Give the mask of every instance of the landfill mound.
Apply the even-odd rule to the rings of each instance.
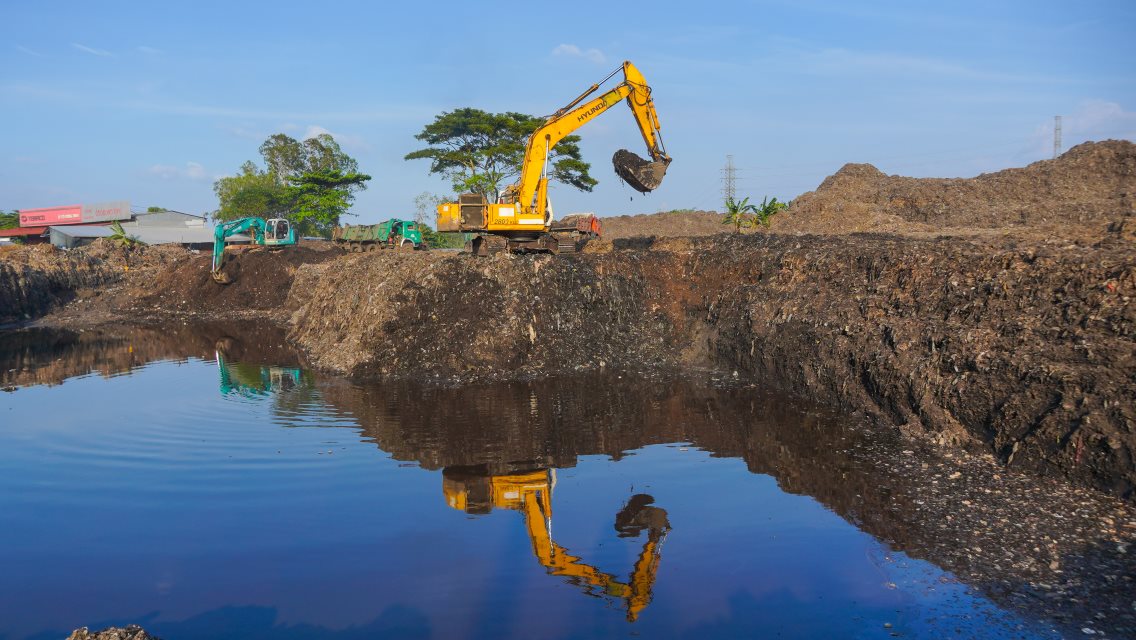
[[[610,240],[641,236],[670,237],[682,237],[712,235],[729,231],[730,227],[723,224],[724,214],[710,211],[671,211],[651,214],[626,215],[601,218],[603,239]]]
[[[302,265],[332,260],[343,253],[337,248],[327,249],[328,243],[320,243],[318,247],[305,244],[274,250],[258,247],[251,247],[244,250],[231,251],[223,269],[233,278],[232,284],[222,285],[214,282],[211,276],[212,256],[208,255],[189,256],[179,260],[155,279],[137,301],[140,307],[176,312],[190,312],[201,315],[258,311],[282,311],[297,268]]]
[[[797,197],[787,211],[773,217],[771,227],[774,232],[840,234],[856,232],[888,232],[905,234],[1006,235],[1044,240],[1056,239],[1089,243],[1112,237],[1132,241],[1136,200],[1136,143],[1111,140],[1080,144],[1057,158],[971,178],[915,178],[885,175],[870,164],[848,164],[826,179],[816,190]]]

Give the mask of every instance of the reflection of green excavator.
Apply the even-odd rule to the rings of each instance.
[[[646,529],[647,539],[627,583],[619,581],[613,576],[585,563],[551,539],[551,501],[555,480],[554,470],[542,469],[536,471],[495,475],[466,468],[448,468],[443,471],[443,491],[450,507],[470,513],[484,514],[496,507],[523,512],[534,554],[550,574],[565,577],[591,595],[622,600],[626,607],[628,621],[634,622],[651,600],[651,592],[661,556],[661,547],[670,528],[666,510],[652,506],[653,497],[643,494],[634,495],[616,516],[615,525],[619,537],[638,537]]]
[[[215,353],[220,375],[220,390],[223,395],[234,394],[250,398],[265,396],[277,392],[290,390],[302,386],[302,370],[297,367],[280,367],[227,361],[222,343],[219,340]]]
[[[220,284],[228,284],[232,282],[232,276],[222,271],[225,260],[225,244],[228,237],[248,233],[254,245],[270,248],[280,248],[296,245],[295,233],[288,220],[279,218],[264,220],[253,216],[217,224],[214,229],[214,243],[211,275],[214,281]]]

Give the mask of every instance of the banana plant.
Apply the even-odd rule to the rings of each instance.
[[[109,237],[120,245],[126,247],[142,244],[140,240],[134,236],[128,235],[119,222],[115,221],[109,226],[112,233]]]
[[[778,212],[788,208],[788,203],[779,202],[775,196],[771,199],[765,197],[760,205],[753,207],[753,213],[757,222],[768,228],[770,222],[770,218]]]
[[[726,214],[722,224],[733,224],[735,227],[735,232],[740,234],[743,227],[748,228],[753,225],[753,217],[756,212],[756,207],[749,203],[748,197],[738,201],[732,198],[728,198],[725,203]]]

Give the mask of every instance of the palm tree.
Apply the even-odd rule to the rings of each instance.
[[[749,197],[737,201],[731,197],[725,201],[726,214],[722,224],[733,224],[735,227],[735,232],[740,234],[742,226],[747,227],[752,226],[753,221],[752,217],[756,211],[755,205],[749,204]]]

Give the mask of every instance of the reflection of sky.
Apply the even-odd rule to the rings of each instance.
[[[938,637],[958,626],[960,614],[984,613],[984,636],[1007,630],[1015,620],[952,584],[940,584],[941,571],[888,550],[810,498],[782,493],[768,476],[750,474],[743,462],[680,446],[650,446],[616,463],[602,456],[583,456],[576,467],[560,470],[553,500],[553,538],[573,554],[626,581],[644,539],[617,539],[613,516],[633,493],[651,494],[674,526],[664,545],[652,603],[631,627],[619,603],[587,597],[576,587],[546,573],[533,556],[521,513],[502,509],[477,518],[446,507],[440,474],[393,461],[308,388],[298,403],[280,395],[255,398],[219,394],[215,362],[159,362],[115,378],[82,377],[56,387],[32,387],[0,395],[0,567],[0,638],[50,631],[60,637],[77,626],[141,622],[161,637],[180,638],[215,636],[219,629],[246,637],[318,637],[335,630],[352,637],[623,637],[634,631],[645,637],[746,637],[778,631],[789,637],[880,637],[887,622],[907,637]]]

